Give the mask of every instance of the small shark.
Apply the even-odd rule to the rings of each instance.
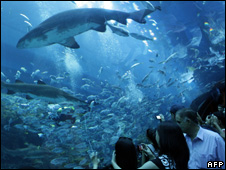
[[[161,7],[159,6],[155,6],[155,7],[148,1],[140,1],[141,4],[147,9],[152,10],[156,10],[157,9],[161,11]]]
[[[88,103],[76,98],[73,96],[59,89],[52,86],[47,85],[42,83],[36,84],[29,84],[21,82],[11,83],[6,83],[2,81],[1,82],[1,88],[5,88],[11,91],[12,92],[18,92],[25,93],[29,96],[33,98],[37,98],[40,99],[53,103],[57,103],[61,102],[66,101],[74,102],[79,105],[87,105],[88,107]]]
[[[120,11],[112,10],[97,8],[83,8],[79,9],[74,9],[59,13],[49,18],[40,24],[35,28],[29,32],[23,37],[19,40],[17,44],[17,48],[23,49],[24,48],[35,48],[42,47],[58,43],[66,47],[76,49],[80,48],[79,44],[75,41],[74,36],[78,35],[82,33],[90,30],[94,30],[100,32],[106,32],[106,22],[109,20],[114,20],[122,24],[127,25],[127,17],[139,23],[144,24],[146,23],[144,17],[151,13],[157,9],[149,10],[151,9],[145,9],[129,13]]]
[[[136,39],[141,40],[151,40],[152,42],[153,39],[142,35],[140,34],[134,33],[130,33],[130,36]]]
[[[127,37],[129,36],[129,32],[126,30],[122,28],[115,26],[111,25],[113,24],[106,23],[106,25],[108,25],[112,31],[114,33],[120,36]]]

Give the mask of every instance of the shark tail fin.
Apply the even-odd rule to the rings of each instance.
[[[129,19],[130,18],[135,21],[139,23],[145,24],[146,22],[146,20],[144,18],[149,14],[155,11],[148,9],[142,9],[144,10],[140,10],[135,12],[130,13]]]

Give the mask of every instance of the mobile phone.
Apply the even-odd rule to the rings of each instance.
[[[161,116],[159,114],[158,116],[157,114],[156,119],[161,120]]]

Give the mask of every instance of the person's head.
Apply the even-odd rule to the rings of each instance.
[[[159,146],[160,150],[159,154],[165,154],[175,161],[177,170],[178,169],[187,169],[188,162],[189,158],[189,150],[185,139],[183,133],[181,129],[175,122],[171,121],[166,121],[159,124],[156,130],[156,140]]]
[[[218,119],[218,124],[221,126],[219,127],[223,127],[224,129],[225,125],[225,115],[221,112],[214,112],[213,115],[215,115]]]
[[[171,106],[170,110],[171,116],[171,120],[175,121],[173,120],[175,120],[175,115],[177,111],[184,108],[184,106],[180,105],[176,105],[176,104],[172,106]]]
[[[136,148],[131,138],[124,137],[120,137],[116,143],[115,148],[116,157],[116,161],[119,167],[121,167],[123,169],[136,169],[137,167],[137,159]]]
[[[156,129],[154,128],[149,128],[148,130],[147,128],[146,135],[146,136],[148,139],[153,145],[155,149],[158,149],[158,145],[156,141]]]
[[[193,110],[189,108],[183,108],[185,109],[181,109],[176,112],[175,119],[178,124],[184,133],[188,133],[192,131],[193,127],[194,127],[199,124],[198,123],[197,112],[196,112]]]
[[[212,89],[211,94],[216,103],[221,106],[225,108],[225,83],[222,83],[218,85]]]

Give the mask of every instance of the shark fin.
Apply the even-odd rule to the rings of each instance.
[[[155,11],[153,11],[148,9],[145,9],[138,11],[130,13],[129,19],[130,18],[135,21],[139,23],[145,24],[146,22],[146,20],[144,18],[149,14],[153,12]]]
[[[67,47],[75,49],[81,48],[80,47],[76,41],[75,41],[73,37],[70,37],[66,39],[61,42],[57,42],[60,44],[66,47]]]
[[[106,25],[104,24],[102,25],[100,25],[100,26],[96,28],[91,28],[94,30],[100,32],[105,32],[106,30]]]
[[[39,80],[38,79],[37,84],[42,85],[46,85],[46,83],[45,83],[41,80]]]

